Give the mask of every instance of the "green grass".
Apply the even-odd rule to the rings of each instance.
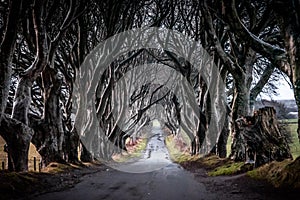
[[[291,133],[292,139],[292,143],[290,143],[290,147],[293,158],[298,158],[296,157],[300,156],[300,145],[297,133],[297,124],[289,124],[289,126]]]
[[[284,120],[279,120],[279,122],[283,123],[287,123],[288,125],[288,131],[290,131],[291,135],[291,141],[293,141],[289,144],[291,151],[292,155],[294,159],[300,156],[300,145],[297,133],[297,129],[298,123],[297,125],[298,119],[286,119]]]
[[[242,167],[245,165],[244,162],[232,162],[234,163],[229,163],[221,166],[219,167],[218,167],[212,171],[208,172],[208,175],[211,176],[229,175],[232,175],[240,173],[242,171]]]
[[[296,188],[300,189],[300,159],[299,157],[295,160],[288,160],[288,159],[281,162],[277,162],[275,161],[248,172],[247,171],[247,175],[253,178],[267,181],[276,187],[282,187],[291,189],[292,188]]]
[[[181,128],[180,135],[184,143],[189,144],[191,143],[191,139],[186,132],[182,129]]]
[[[183,151],[177,144],[175,137],[172,135],[170,135],[165,138],[166,142],[166,146],[169,152],[171,160],[174,162],[179,163],[179,164],[183,162],[188,161],[192,159],[192,157],[187,151]]]
[[[195,159],[195,156],[190,156],[190,148],[191,140],[187,133],[182,129],[181,129],[179,134],[175,136],[171,135],[170,134],[167,138],[166,136],[166,145],[169,151],[170,155],[171,158],[173,162],[180,163],[191,159]]]
[[[289,144],[294,161],[289,159],[279,162],[274,161],[248,172],[247,171],[247,175],[253,178],[266,180],[276,187],[295,188],[300,188],[300,146],[297,134],[297,119],[291,119],[287,120],[282,120],[283,123],[288,123],[288,128],[291,133],[291,137],[292,143]]]
[[[298,119],[282,119],[277,121],[282,122],[294,123],[297,123],[298,121]]]
[[[243,162],[235,162],[228,158],[220,158],[214,154],[205,156],[201,155],[191,156],[187,150],[184,150],[183,142],[184,144],[184,139],[181,137],[170,135],[166,139],[166,145],[168,149],[172,161],[177,163],[187,169],[203,168],[208,170],[208,175],[210,176],[231,175],[243,173],[253,169],[253,166],[248,165]]]

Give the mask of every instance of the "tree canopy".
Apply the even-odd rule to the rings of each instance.
[[[247,1],[235,0],[208,1],[150,0],[139,1],[135,0],[61,0],[7,0],[0,3],[0,134],[7,143],[12,163],[12,170],[25,172],[28,168],[28,151],[30,142],[34,144],[46,165],[52,161],[65,162],[79,162],[78,146],[82,146],[81,161],[88,161],[98,157],[109,160],[114,153],[126,150],[125,142],[127,138],[135,139],[142,128],[157,118],[174,136],[182,130],[187,133],[191,140],[192,154],[212,152],[222,157],[226,156],[226,143],[230,131],[234,133],[240,128],[234,122],[241,117],[253,114],[253,105],[259,95],[267,85],[272,86],[272,78],[285,74],[292,84],[298,109],[298,128],[300,124],[300,20],[300,0],[251,0]],[[119,34],[136,30],[151,30],[152,27],[158,30],[169,30],[169,34],[157,32],[143,41],[142,35],[137,35],[135,41]],[[201,64],[191,62],[193,53],[200,47],[205,53],[200,55]],[[123,51],[124,46],[134,46],[139,38],[145,47],[136,48],[130,47],[131,51]],[[157,48],[145,48],[153,38],[157,42]],[[103,68],[98,78],[94,67],[99,65]],[[93,105],[83,111],[91,113],[85,115],[80,108],[84,105]],[[83,127],[96,133],[91,135],[79,127]],[[100,44],[105,47],[102,51],[96,51]],[[237,146],[233,146],[232,155],[237,151]],[[113,42],[107,42],[114,36]],[[210,129],[215,123],[216,129]],[[178,40],[184,37],[188,40]],[[298,134],[300,140],[300,128]]]

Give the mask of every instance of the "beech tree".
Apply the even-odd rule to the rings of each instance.
[[[298,127],[297,131],[299,140],[300,143],[300,59],[299,61],[300,55],[300,27],[299,23],[300,9],[300,5],[299,1],[293,0],[286,1],[274,0],[273,3],[274,10],[279,24],[281,35],[284,40],[284,45],[287,55],[287,60],[290,66],[291,73],[288,74],[292,84],[293,84],[294,94],[296,102],[298,109]]]
[[[48,0],[13,1],[0,1],[0,58],[0,134],[8,145],[9,155],[12,159],[11,170],[26,171],[29,143],[33,143],[41,155],[45,166],[51,162],[79,162],[78,147],[82,147],[81,161],[90,161],[99,156],[109,160],[113,154],[126,150],[125,141],[129,137],[133,142],[141,129],[157,118],[175,135],[183,131],[187,133],[191,140],[192,154],[211,151],[222,157],[227,157],[226,146],[230,127],[233,132],[239,128],[235,122],[242,116],[251,115],[254,102],[276,69],[286,74],[293,85],[299,113],[300,104],[299,41],[299,2],[294,0],[248,1],[231,0],[225,1],[184,1],[172,0],[168,1],[150,0],[144,1],[128,0],[98,1],[66,0],[62,1]],[[93,89],[86,87],[92,85],[91,81],[80,83],[81,78],[93,75],[93,67],[84,75],[86,69],[97,62],[90,54],[98,44],[119,33],[135,28],[147,27],[167,28],[180,33],[199,43],[207,54],[201,56],[205,73],[189,62],[189,58],[165,49],[164,42],[171,42],[174,48],[181,49],[183,54],[190,55],[194,52],[187,50],[190,46],[177,40],[164,41],[157,37],[162,49],[139,49],[119,55],[110,63],[106,63],[104,71]],[[89,135],[85,131],[77,129],[73,121],[79,103],[93,105],[92,111],[96,116],[92,120],[103,130],[103,134]],[[77,98],[80,92],[86,92],[94,95],[92,99]],[[88,120],[84,121],[88,129],[97,131]],[[148,63],[157,64],[148,68],[139,67]],[[255,82],[252,77],[256,70],[260,71]],[[240,152],[237,145],[233,145],[234,153]],[[156,82],[163,73],[166,79]],[[209,127],[217,124],[216,129],[212,132]],[[175,84],[167,85],[175,79],[179,81]],[[109,49],[120,41],[113,44],[107,44]],[[174,72],[173,77],[169,75],[170,70]],[[84,143],[85,139],[93,142]]]
[[[299,110],[299,80],[299,64],[296,59],[299,55],[298,47],[299,45],[297,38],[299,38],[299,26],[298,22],[299,10],[299,2],[293,0],[285,2],[276,0],[267,2],[263,1],[261,8],[267,11],[266,16],[267,19],[276,19],[276,28],[280,30],[280,37],[275,33],[276,37],[274,38],[276,42],[275,44],[271,41],[261,39],[258,33],[255,33],[245,26],[240,17],[237,10],[237,5],[242,2],[232,0],[223,2],[225,14],[224,13],[232,30],[244,41],[249,41],[252,48],[257,52],[266,57],[279,69],[287,75],[290,79],[294,89],[295,99]],[[299,117],[298,119],[298,127],[299,125]],[[299,135],[299,127],[298,129],[298,137]]]
[[[19,121],[11,118],[9,115],[5,114],[6,104],[7,106],[7,100],[9,93],[10,81],[12,74],[13,57],[16,44],[18,30],[20,23],[20,17],[23,6],[22,1],[10,1],[8,8],[9,12],[6,16],[7,18],[5,26],[5,32],[2,38],[1,47],[0,51],[1,51],[0,82],[0,99],[1,114],[0,118],[1,130],[0,134],[8,144],[8,155],[11,159],[12,163],[8,165],[12,168],[9,170],[23,171],[28,169],[28,156],[29,144],[34,132],[26,124]]]

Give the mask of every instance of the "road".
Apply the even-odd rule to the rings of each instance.
[[[290,191],[286,189],[281,189],[275,188],[264,182],[252,179],[243,174],[232,176],[209,177],[204,169],[195,167],[192,173],[185,170],[178,165],[170,161],[169,154],[165,145],[162,130],[158,127],[153,127],[152,132],[143,157],[136,161],[116,166],[116,165],[107,166],[103,165],[98,168],[94,171],[83,171],[84,175],[80,176],[80,182],[76,184],[71,188],[56,192],[50,192],[40,195],[27,196],[23,199],[46,200],[56,200],[60,199],[67,200],[98,200],[102,199],[131,200],[178,200],[199,200],[203,199],[208,200],[259,200],[269,200],[298,199],[299,195],[299,191]]]
[[[158,127],[154,127],[152,131],[154,135],[149,141],[143,157],[136,162],[118,166],[114,166],[113,168],[107,167],[107,169],[96,173],[83,176],[81,182],[75,185],[73,188],[58,192],[49,193],[33,198],[36,200],[55,200],[59,199],[70,200],[85,200],[114,199],[123,200],[144,199],[144,200],[151,199],[183,199],[181,200],[187,199],[191,200],[196,199],[216,199],[216,196],[206,190],[205,185],[195,180],[193,175],[183,169],[178,165],[170,161],[168,152],[165,146],[161,129]]]

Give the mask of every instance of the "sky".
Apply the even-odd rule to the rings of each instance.
[[[283,99],[281,100],[290,99],[294,99],[294,93],[292,89],[291,89],[289,85],[285,80],[282,85],[279,88],[278,93],[281,94],[277,97],[274,98],[277,98],[278,100],[281,99],[279,100]]]
[[[287,100],[294,99],[294,95],[293,91],[290,86],[287,82],[288,81],[286,81],[282,79],[279,84],[278,87],[277,93],[279,94],[278,96],[272,95],[272,99],[275,100]],[[261,95],[261,98],[271,100],[269,96],[265,95]]]

